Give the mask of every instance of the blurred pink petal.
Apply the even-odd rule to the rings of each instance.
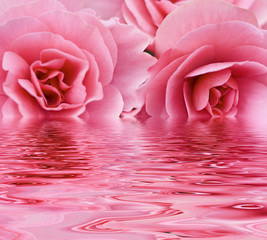
[[[246,22],[257,26],[257,21],[254,15],[248,11],[234,6],[228,3],[223,1],[205,0],[196,0],[192,1],[189,1],[176,8],[173,12],[168,15],[160,26],[157,32],[155,42],[156,56],[160,56],[164,52],[170,48],[172,48],[175,44],[182,36],[191,31],[205,25],[210,24],[215,24],[230,21],[236,20]],[[203,13],[205,13],[205,18],[203,14]],[[198,39],[197,42],[202,39]]]
[[[108,85],[103,89],[104,93],[103,92],[104,96],[103,99],[99,101],[95,101],[87,105],[87,112],[90,118],[96,119],[99,118],[118,118],[120,115],[122,111],[123,107],[123,99],[120,93],[116,88],[111,85]]]
[[[76,11],[87,8],[91,8],[95,10],[96,12],[101,18],[106,19],[116,16],[120,16],[120,11],[123,0],[96,0],[98,1],[92,0],[74,0],[76,1],[70,0],[58,0],[61,2],[65,5],[68,10],[72,11]]]

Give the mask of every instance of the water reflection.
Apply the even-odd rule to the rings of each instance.
[[[262,125],[258,128],[236,120],[217,120],[206,122],[197,121],[181,123],[151,119],[143,122],[130,120],[86,122],[78,119],[39,121],[22,120],[1,122],[0,133],[0,239],[77,240],[93,239],[126,240],[134,240],[209,239],[239,239],[262,240],[267,238],[267,189],[266,180],[267,134]]]

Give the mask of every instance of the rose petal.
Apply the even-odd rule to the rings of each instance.
[[[55,0],[39,0],[37,1],[27,1],[20,5],[9,8],[1,15],[0,16],[0,24],[4,23],[16,18],[20,18],[26,16],[31,16],[35,18],[44,13],[45,12],[49,12],[49,11],[58,9],[59,10],[66,10],[66,8],[59,2]]]
[[[138,33],[134,27],[123,24],[114,21],[109,23],[109,27],[112,33],[117,44],[119,50],[118,55],[118,61],[114,73],[112,84],[114,86],[120,91],[123,98],[124,104],[123,111],[129,111],[135,108],[140,107],[143,105],[138,98],[136,91],[141,84],[145,82],[148,77],[147,69],[156,62],[156,59],[147,53],[143,52],[149,43],[148,39],[142,34]]]
[[[84,49],[91,53],[95,58],[97,62],[100,72],[99,80],[103,85],[107,85],[112,80],[114,67],[111,56],[107,47],[99,31],[96,26],[89,25],[77,14],[72,13],[68,12],[58,11],[54,11],[43,14],[39,19],[46,24],[50,28],[52,32],[59,34],[66,39],[76,44],[80,49]]]
[[[194,77],[208,73],[219,71],[226,69],[231,69],[233,76],[239,76],[237,77],[246,76],[252,76],[266,73],[267,69],[267,67],[264,65],[257,62],[254,62],[246,61],[244,62],[231,62],[213,63],[202,66],[198,68],[197,68],[190,73],[185,76],[188,77]]]
[[[149,9],[149,13],[153,23],[158,27],[163,20],[165,16],[163,13],[164,12],[159,10],[161,10],[161,5],[165,2],[169,3],[170,5],[174,5],[167,1],[161,2],[163,1],[157,1],[145,0],[146,8]],[[168,14],[170,12],[169,10]]]
[[[19,0],[21,1],[15,0],[1,0],[0,9],[0,14],[2,15],[4,11],[5,11],[10,8],[20,5],[23,5],[28,3],[33,0]]]
[[[247,45],[260,46],[264,40],[264,36],[263,31],[257,28],[250,24],[244,22],[236,21],[229,22],[225,22],[221,23],[202,26],[188,33],[182,37],[177,42],[173,47],[173,54],[172,58],[178,57],[182,55],[190,53],[203,46],[208,45],[212,45],[216,49],[214,57],[214,62],[226,61],[231,55],[231,50],[237,47]]]
[[[188,97],[187,93],[183,89],[183,85],[185,81],[185,76],[194,69],[207,64],[212,60],[214,52],[214,48],[211,46],[203,46],[188,56],[187,58],[170,78],[168,81],[166,95],[166,109],[169,116],[176,118],[188,116],[189,117],[188,113],[188,109],[190,109]]]
[[[78,58],[85,59],[85,57],[82,51],[76,45],[69,41],[65,40],[62,36],[54,34],[50,32],[39,32],[37,33],[29,33],[22,36],[15,40],[11,48],[11,50],[17,53],[18,55],[23,56],[24,60],[30,64],[31,64],[35,61],[40,59],[40,54],[42,50],[49,49],[56,49],[60,51]]]
[[[162,117],[167,116],[165,105],[167,103],[165,102],[166,96],[166,88],[168,80],[179,66],[184,60],[184,58],[179,58],[174,61],[161,70],[157,75],[151,77],[146,85],[147,90],[146,97],[146,109],[147,113],[151,116],[160,116]]]
[[[267,57],[266,59],[267,53],[267,49],[263,48],[265,47],[249,45],[243,46],[242,45],[236,47],[230,51],[229,52],[226,60],[229,61],[241,62],[244,61],[252,61],[260,63],[266,66],[267,66]],[[263,42],[267,42],[264,38]]]
[[[104,96],[103,100],[92,102],[87,105],[87,114],[88,112],[90,118],[92,119],[97,118],[118,118],[120,115],[122,111],[123,107],[123,100],[121,96],[119,91],[114,87],[112,85],[108,85],[103,89],[104,91]]]
[[[220,110],[225,113],[229,112],[233,106],[235,102],[236,91],[234,90],[230,90],[229,92],[225,94],[222,98],[222,101],[223,103],[221,107],[219,107]]]
[[[19,79],[19,83],[35,100],[40,104],[37,106],[40,106],[45,110],[47,111],[43,113],[47,116],[63,116],[68,113],[72,115],[78,116],[77,115],[77,114],[81,114],[85,109],[84,104],[77,104],[73,103],[73,104],[66,103],[62,103],[59,105],[55,105],[54,107],[48,106],[48,102],[47,102],[45,94],[42,96],[37,95],[36,91],[33,85],[29,80],[23,79]],[[58,100],[59,93],[57,93],[55,88],[51,89],[45,88],[45,91],[49,91],[48,94],[53,94]],[[60,112],[64,110],[64,112],[60,113]]]
[[[56,49],[46,49],[48,50],[43,50],[40,55],[41,61],[44,62],[50,61],[53,59],[64,59],[65,61],[64,65],[61,69],[61,70],[64,74],[64,81],[67,85],[71,87],[68,91],[64,94],[66,103],[72,103],[77,104],[82,103],[85,101],[86,97],[86,90],[84,85],[83,84],[84,79],[88,70],[89,66],[88,62],[82,59],[78,58],[75,57],[69,54],[67,54]]]
[[[18,83],[18,79],[25,78],[29,78],[29,66],[21,57],[16,54],[12,52],[5,52],[3,60],[3,67],[8,73],[5,81],[3,85],[3,89],[7,96],[15,102],[18,106],[19,111],[22,116],[43,116],[43,113],[40,108],[36,102],[36,100],[29,95]],[[3,112],[5,115],[8,111]]]
[[[213,114],[210,104],[207,104],[205,109],[204,109],[200,111],[196,111],[196,110],[193,105],[192,99],[192,95],[193,89],[194,79],[186,79],[184,82],[183,86],[184,100],[185,101],[187,114],[185,114],[188,119],[205,119],[210,118]],[[176,117],[177,116],[173,116],[177,118],[179,115]]]
[[[257,26],[257,21],[255,17],[251,12],[234,6],[228,3],[223,1],[205,0],[196,0],[194,1],[186,1],[185,3],[178,7],[171,13],[167,16],[159,27],[156,36],[156,40],[155,44],[156,50],[156,56],[160,56],[164,52],[169,49],[172,48],[177,41],[178,40],[187,33],[204,25],[211,24],[217,24],[223,22],[236,20],[249,23]],[[195,38],[193,39],[196,43],[201,42],[201,38]],[[239,37],[239,33],[237,36],[235,31],[234,37]],[[205,40],[209,38],[205,36]],[[196,42],[194,39],[198,39]],[[185,23],[187,24],[180,24]]]
[[[228,69],[220,71],[203,75],[197,79],[193,87],[192,98],[193,104],[196,110],[199,111],[205,108],[208,102],[209,98],[209,90],[214,87],[220,86],[227,82],[229,79],[231,75],[231,71]]]
[[[20,112],[18,108],[18,105],[13,101],[10,99],[6,99],[3,103],[3,105],[1,107],[1,119],[2,117],[5,118],[21,118],[22,114],[21,116]]]
[[[84,79],[83,83],[85,87],[86,91],[86,98],[85,103],[91,102],[97,100],[101,100],[103,97],[103,89],[102,84],[98,81],[99,79],[99,70],[96,62],[94,57],[91,54],[84,50],[84,53],[89,63],[89,69]]]
[[[244,118],[251,119],[255,118],[255,120],[267,119],[267,93],[266,95],[267,87],[267,74],[263,74],[265,75],[261,75],[253,77],[254,78],[248,77],[244,77],[235,80],[238,82],[239,88],[239,97],[238,110],[237,117],[240,118]]]
[[[68,10],[73,11],[77,11],[86,8],[91,8],[95,10],[97,14],[101,16],[102,19],[107,19],[119,15],[121,6],[123,2],[123,0],[99,0],[95,1],[89,0],[74,0],[76,1],[70,0],[58,0],[61,2],[66,6]]]
[[[0,39],[0,65],[2,65],[2,59],[4,52],[5,51],[10,50],[10,47],[14,40],[18,38],[20,36],[26,33],[31,32],[42,31],[46,31],[49,29],[44,24],[30,17],[23,17],[23,18],[12,20],[7,23],[0,26],[0,36],[6,36],[1,38]],[[4,72],[0,67],[0,93],[3,93],[2,87],[2,83],[4,80],[6,76],[6,72]]]
[[[221,96],[221,95],[220,91],[215,88],[211,88],[213,89],[210,89],[209,94],[209,103],[211,107],[215,107],[218,103],[219,99]]]
[[[118,49],[115,41],[112,34],[108,28],[94,16],[87,13],[88,12],[82,11],[84,12],[79,12],[79,15],[86,21],[88,25],[92,25],[97,27],[99,32],[101,35],[105,44],[109,51],[110,55],[112,59],[113,65],[115,67],[117,60]]]
[[[267,24],[267,16],[266,12],[267,8],[267,1],[265,0],[255,0],[250,8],[250,10],[254,13],[258,20],[260,26],[263,26],[266,22]]]
[[[45,98],[44,98],[46,105],[46,106],[51,107],[55,107],[59,105],[61,103],[62,99],[61,94],[58,89],[52,86],[48,85],[41,85],[42,91],[44,95]]]
[[[151,17],[147,9],[145,2],[142,0],[137,0],[133,1],[129,0],[125,0],[125,5],[135,17],[136,22],[138,27],[145,31],[147,33],[153,36],[154,36],[157,29],[155,25],[154,27],[151,23]],[[126,22],[128,18],[126,16]]]

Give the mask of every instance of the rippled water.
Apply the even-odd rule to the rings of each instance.
[[[237,240],[263,240],[267,238],[267,128],[230,120],[177,123],[150,119],[144,122],[130,120],[85,122],[81,120],[28,121],[24,120],[10,121],[2,121],[0,128],[0,240],[83,240],[87,239],[98,240],[175,240],[180,239]]]

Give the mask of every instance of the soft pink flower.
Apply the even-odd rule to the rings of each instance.
[[[154,62],[154,58],[142,51],[148,46],[148,39],[142,35],[137,33],[135,28],[119,23],[112,19],[104,24],[92,14],[92,10],[86,9],[75,12],[68,11],[58,0],[24,0],[21,5],[16,1],[10,1],[10,6],[7,1],[3,1],[0,18],[0,67],[0,103],[2,116],[39,116],[43,117],[76,116],[86,112],[91,116],[118,116],[124,111],[128,112],[134,109],[138,109],[142,104],[136,93],[136,89],[147,77],[147,68]]]
[[[200,118],[226,116],[232,117],[237,116],[247,116],[267,117],[267,32],[257,27],[257,21],[254,15],[249,11],[234,6],[224,1],[216,0],[194,0],[183,4],[166,17],[157,32],[155,40],[155,53],[159,60],[150,70],[151,75],[149,79],[139,92],[145,95],[145,110],[151,116],[168,116],[176,118]]]

